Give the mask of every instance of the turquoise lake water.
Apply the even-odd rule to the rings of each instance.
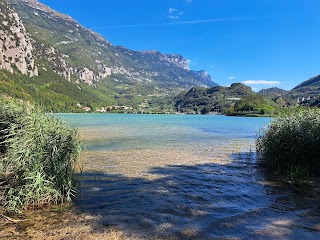
[[[228,117],[220,115],[164,115],[106,114],[62,114],[61,117],[69,122],[71,125],[79,128],[87,133],[91,130],[95,133],[100,130],[100,136],[97,136],[99,141],[88,143],[88,150],[134,149],[149,148],[168,148],[177,147],[188,148],[203,145],[223,144],[226,140],[228,142],[235,141],[246,141],[252,144],[259,130],[270,122],[270,118],[255,118],[233,117]],[[109,140],[112,136],[112,141]]]
[[[123,231],[128,238],[149,239],[320,239],[320,223],[319,204],[313,200],[297,195],[291,190],[269,181],[268,177],[256,162],[254,140],[259,130],[270,122],[270,118],[254,118],[232,117],[217,115],[151,115],[100,114],[59,114],[58,116],[78,128],[83,137],[84,152],[82,156],[83,173],[78,176],[80,184],[79,193],[74,204],[78,210],[98,217],[98,223],[101,228],[112,228]]]

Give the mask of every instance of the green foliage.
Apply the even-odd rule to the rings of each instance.
[[[83,83],[75,84],[67,81],[57,74],[52,71],[39,70],[39,77],[29,77],[20,73],[13,74],[4,70],[0,70],[0,93],[12,97],[30,101],[39,105],[47,112],[78,112],[82,110],[76,105],[79,103],[83,106],[104,106],[116,102],[106,94],[105,96],[102,92]]]
[[[284,174],[291,174],[292,176],[305,175],[304,171],[306,170],[311,175],[316,176],[320,176],[320,109],[304,109],[277,118],[273,120],[268,128],[263,129],[256,141],[257,147],[257,151],[260,155],[262,157],[263,163],[274,171]]]
[[[200,111],[205,108],[209,111],[211,111],[214,109],[219,109],[221,113],[226,113],[229,108],[233,106],[234,102],[229,98],[240,98],[254,94],[250,87],[248,87],[240,83],[236,83],[228,87],[221,87],[221,86],[209,88],[193,88],[187,92],[183,92],[173,99],[175,107],[178,108],[179,105],[182,112],[190,112],[195,111],[195,109]]]
[[[47,204],[56,204],[66,202],[70,202],[75,192],[75,187],[74,170],[75,162],[80,152],[80,142],[77,132],[69,127],[63,122],[51,116],[45,115],[31,105],[27,103],[2,97],[0,100],[0,180],[2,187],[0,193],[0,204],[10,211],[20,211],[22,208],[30,206],[37,207]]]
[[[210,109],[206,107],[205,107],[203,108],[202,108],[200,112],[202,113],[200,114],[205,114],[209,113]]]
[[[256,94],[252,95],[250,95],[243,98],[235,103],[234,110],[235,115],[238,115],[251,113],[263,115],[267,114],[270,115],[274,113],[275,111],[275,106],[274,108],[275,103],[270,101],[267,101],[266,97]]]

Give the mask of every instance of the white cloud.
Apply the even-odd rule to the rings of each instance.
[[[243,81],[242,83],[248,85],[277,85],[281,83],[279,81],[275,81],[261,80],[245,80],[247,81]]]
[[[179,19],[181,17],[174,15],[168,15],[168,18],[173,19]]]
[[[169,8],[168,13],[169,11],[169,14],[173,13],[178,11],[178,9],[173,8]]]
[[[173,8],[169,8],[168,11],[169,15],[167,16],[172,19],[179,19],[181,15],[182,17],[183,13],[184,12],[177,10],[179,9]]]
[[[191,64],[192,61],[189,59],[186,60],[188,64]]]
[[[228,79],[236,79],[236,77],[234,76],[229,76]]]
[[[191,0],[186,0],[187,3],[191,3],[193,1]]]

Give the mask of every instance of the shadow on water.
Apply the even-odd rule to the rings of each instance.
[[[239,153],[231,156],[235,161],[228,165],[213,163],[190,165],[171,165],[164,167],[153,167],[148,174],[157,176],[154,178],[138,178],[99,172],[84,172],[78,176],[81,183],[80,193],[75,202],[78,211],[87,213],[98,217],[98,223],[102,228],[111,227],[123,231],[130,237],[140,237],[148,239],[160,238],[165,239],[298,239],[320,239],[320,221],[319,207],[315,200],[298,198],[294,193],[265,180],[262,172],[250,158],[251,153]]]

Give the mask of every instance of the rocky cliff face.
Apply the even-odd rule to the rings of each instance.
[[[16,12],[11,8],[4,1],[0,0],[0,69],[4,69],[9,71],[13,73],[18,70],[23,74],[27,74],[31,76],[38,76],[38,70],[34,59],[33,52],[32,39],[28,35],[23,24],[22,23],[20,18]]]
[[[207,71],[203,70],[199,70],[201,71],[194,71],[199,77],[205,81],[209,82],[213,80],[212,79],[210,75],[209,75]]]
[[[43,4],[35,0],[7,0],[8,3],[15,8],[22,17],[22,21],[26,23],[27,28],[31,34],[34,40],[34,44],[36,49],[35,54],[41,63],[46,62],[51,67],[53,71],[68,80],[75,79],[86,83],[93,86],[102,79],[111,75],[111,68],[102,62],[100,58],[96,59],[92,58],[90,60],[90,65],[86,64],[79,64],[79,62],[89,62],[88,59],[82,59],[88,56],[76,56],[80,54],[85,55],[86,51],[80,52],[82,51],[81,46],[77,46],[78,52],[70,53],[66,48],[70,47],[74,52],[75,48],[74,45],[83,39],[89,43],[94,42],[101,47],[106,48],[111,45],[100,35],[88,29],[86,29],[75,21],[69,16],[58,12]],[[74,65],[70,57],[76,60],[81,60]],[[96,54],[101,56],[101,52],[97,51]],[[32,25],[40,26],[40,28],[36,28]],[[51,27],[47,28],[49,24]],[[61,30],[63,31],[61,36]]]
[[[151,55],[155,58],[155,60],[164,62],[165,63],[173,64],[180,68],[187,70],[190,70],[189,64],[187,60],[182,56],[178,54],[162,54],[158,51],[154,50],[148,51],[146,50],[141,52],[142,54]]]

